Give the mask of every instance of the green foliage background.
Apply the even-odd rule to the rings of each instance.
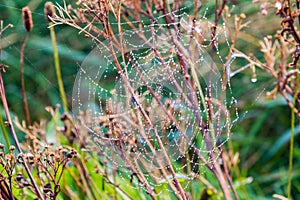
[[[288,152],[290,129],[290,110],[283,99],[279,96],[273,100],[267,100],[265,96],[266,92],[274,87],[275,81],[266,73],[261,70],[257,69],[258,82],[251,84],[251,69],[241,72],[231,80],[233,94],[238,101],[239,117],[233,128],[233,132],[229,143],[238,154],[240,159],[239,168],[234,169],[233,179],[241,199],[270,199],[274,193],[285,195],[287,186]],[[29,108],[34,120],[38,121],[43,118],[51,119],[49,115],[44,108],[49,105],[53,107],[56,103],[61,103],[53,64],[52,47],[47,22],[43,13],[44,1],[38,0],[25,1],[19,0],[14,1],[8,0],[1,0],[0,5],[0,19],[4,21],[4,25],[11,23],[14,27],[5,32],[0,43],[3,48],[2,62],[9,67],[4,76],[4,81],[11,112],[20,118],[24,119],[21,96],[21,90],[19,80],[19,62],[21,42],[25,34],[21,17],[21,8],[27,5],[32,9],[34,27],[27,41],[25,53],[25,78]],[[78,67],[89,52],[93,47],[93,43],[82,35],[78,35],[78,31],[66,26],[55,27],[62,71],[65,88],[70,106],[73,86]],[[272,13],[265,17],[259,13],[259,4],[253,4],[251,0],[231,1],[229,5],[236,4],[235,13],[246,13],[248,20],[252,21],[248,28],[244,29],[237,43],[237,47],[247,53],[253,53],[258,59],[262,57],[258,43],[265,36],[273,33],[280,28],[280,20]],[[300,153],[299,126],[296,126],[296,141],[295,146],[293,186],[292,191],[294,199],[300,199]],[[210,12],[213,1],[209,1],[206,5],[209,9],[207,16],[210,18]],[[236,60],[234,68],[242,67],[244,62]],[[254,181],[246,183],[248,177],[252,177]],[[4,143],[4,139],[1,134],[0,142]],[[62,1],[55,1],[61,4]]]

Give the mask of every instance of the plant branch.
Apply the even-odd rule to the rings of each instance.
[[[21,88],[22,98],[23,106],[25,114],[26,120],[28,126],[31,125],[30,115],[27,101],[26,94],[25,86],[24,75],[24,53],[26,41],[28,37],[29,33],[30,32],[26,32],[26,33],[23,40],[20,53],[20,76]]]
[[[15,132],[10,115],[8,106],[5,93],[4,85],[2,75],[2,68],[0,71],[0,89],[1,97],[3,105],[6,115],[7,119],[7,123],[9,127],[16,145],[18,151],[21,155],[22,151],[19,142],[19,141]],[[37,195],[40,199],[44,200],[44,198],[41,193],[39,189],[27,164],[26,161],[23,161],[22,163],[29,177]]]

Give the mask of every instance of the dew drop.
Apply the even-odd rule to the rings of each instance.
[[[252,71],[251,82],[253,83],[257,82],[257,76],[255,70],[256,72],[255,67],[253,64],[251,67]]]
[[[257,78],[256,74],[252,74],[251,81],[253,83],[257,82]]]

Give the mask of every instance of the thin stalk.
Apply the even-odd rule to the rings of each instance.
[[[17,136],[14,129],[9,111],[8,104],[6,98],[5,92],[2,75],[2,71],[0,71],[0,89],[1,97],[4,109],[6,114],[7,120],[8,125],[12,134],[13,138],[17,148],[18,152],[21,154],[22,152]],[[27,164],[26,161],[22,162],[22,163],[31,181],[33,187],[35,191],[37,196],[41,199],[44,200],[44,198],[41,193],[39,189]]]
[[[138,99],[137,99],[133,90],[128,80],[123,72],[121,67],[115,55],[115,53],[112,47],[112,42],[111,45],[111,49],[113,57],[113,59],[119,72],[133,98],[137,104],[139,110],[142,114],[145,119],[149,124],[153,130],[157,141],[159,146],[160,147],[165,158],[168,166],[173,178],[174,185],[178,190],[179,194],[182,199],[186,199],[186,197],[184,191],[181,186],[177,178],[175,172],[173,168],[170,160],[161,140],[161,139],[158,134],[156,129],[154,128],[153,127],[152,123],[145,111],[139,103]],[[174,191],[175,193],[177,192],[175,191]]]
[[[2,109],[0,109],[0,124],[2,132],[3,135],[6,143],[6,148],[9,152],[10,143],[9,138],[7,131],[5,127],[4,121],[2,115]]]
[[[296,73],[295,76],[295,85],[294,96],[294,100],[293,109],[291,109],[291,132],[290,143],[289,160],[288,178],[288,192],[287,190],[288,196],[287,194],[288,199],[291,199],[291,192],[292,180],[293,162],[294,141],[295,131],[295,114],[294,109],[296,108],[297,98],[297,94],[299,83],[298,77],[298,73]]]
[[[30,32],[26,32],[26,35],[24,37],[21,48],[20,57],[20,75],[21,89],[23,105],[24,110],[26,119],[27,125],[31,125],[31,121],[30,117],[28,104],[27,101],[25,88],[24,73],[24,53],[26,41],[28,37],[28,33]]]
[[[59,59],[57,47],[56,38],[53,23],[51,22],[49,22],[49,26],[51,38],[53,49],[53,53],[54,61],[56,72],[59,89],[62,102],[64,110],[64,112],[68,113],[68,106],[65,92],[63,84],[61,72]]]
[[[0,109],[0,124],[3,136],[5,139],[6,144],[6,148],[9,152],[10,143],[7,131],[5,127],[4,121],[2,115],[2,109]],[[0,42],[2,38],[2,34],[4,30],[5,31],[8,28],[13,26],[10,24],[3,28],[3,22],[1,19],[0,24]],[[0,45],[0,61],[2,61],[2,49]]]

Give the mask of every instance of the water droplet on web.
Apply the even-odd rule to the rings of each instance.
[[[212,41],[201,34],[200,39],[207,45],[197,45],[201,51],[193,52],[192,63],[199,78],[199,85],[195,86],[195,97],[190,96],[189,87],[182,75],[182,69],[176,54],[179,50],[170,40],[168,36],[156,38],[156,34],[150,34],[148,39],[161,41],[156,48],[156,52],[164,57],[160,60],[145,43],[140,43],[138,34],[134,31],[126,31],[122,41],[129,47],[128,58],[125,58],[125,63],[121,61],[123,71],[119,71],[115,66],[111,55],[99,48],[104,65],[98,70],[94,81],[94,71],[79,76],[77,86],[80,90],[73,95],[84,96],[76,104],[81,105],[86,104],[93,109],[97,106],[93,123],[90,130],[101,121],[101,131],[108,136],[102,137],[91,131],[91,135],[96,137],[96,144],[106,155],[101,155],[101,159],[105,157],[113,168],[125,170],[120,174],[125,180],[131,173],[126,163],[135,164],[140,173],[147,173],[150,184],[156,186],[157,182],[153,182],[149,179],[155,176],[158,180],[166,177],[156,169],[163,169],[167,172],[169,167],[162,156],[162,150],[157,141],[158,136],[172,162],[179,162],[188,150],[192,150],[191,145],[195,146],[205,157],[207,153],[205,142],[201,140],[203,134],[214,134],[207,130],[202,130],[198,123],[196,116],[203,118],[203,126],[211,127],[206,118],[207,109],[217,110],[216,106],[208,107],[206,100],[210,74],[210,70],[206,70],[206,65],[210,63],[210,56],[206,51]],[[222,77],[218,70],[217,66],[213,66],[212,74],[213,79],[210,86],[212,98],[219,98],[222,84]],[[180,41],[183,48],[188,48],[191,42],[197,43],[196,38],[192,38],[188,35],[180,34]],[[204,164],[196,162],[192,159],[190,164],[193,172],[204,173]],[[216,40],[221,41],[228,41],[228,39],[222,40],[218,37],[227,37],[224,26],[217,33]],[[206,28],[210,26],[210,21],[204,21],[195,28]],[[221,58],[223,53],[218,47],[218,43],[216,42],[216,57]],[[162,32],[154,29],[168,29],[164,23],[158,27],[151,27],[158,33]],[[231,125],[222,116],[221,118],[225,123],[219,128],[224,128]],[[152,124],[151,127],[141,112],[142,108]],[[193,105],[194,98],[199,101],[196,110]],[[146,33],[152,24],[144,26],[145,30],[140,30]],[[132,68],[133,64],[140,70],[140,75]],[[120,137],[124,142],[124,146],[120,148],[119,143]],[[114,124],[115,129],[107,128],[107,124]],[[228,106],[229,102],[223,101],[221,105]],[[156,98],[164,104],[163,110]],[[175,119],[176,123],[169,119],[169,114]],[[121,59],[120,52],[116,51],[116,56]],[[151,93],[147,86],[153,90],[156,96]],[[180,16],[189,15],[180,11]],[[88,89],[88,98],[84,98],[86,93]],[[256,82],[256,76],[250,80]],[[199,143],[193,143],[199,137]],[[182,169],[174,167],[177,172]],[[107,87],[110,83],[114,88]],[[228,131],[226,141],[230,136]],[[215,162],[215,160],[208,160],[208,162]],[[90,85],[94,87],[84,87]],[[235,104],[232,100],[230,104]],[[201,101],[204,96],[204,102]]]
[[[256,83],[257,82],[257,78],[256,74],[252,74],[251,81],[252,83]]]

